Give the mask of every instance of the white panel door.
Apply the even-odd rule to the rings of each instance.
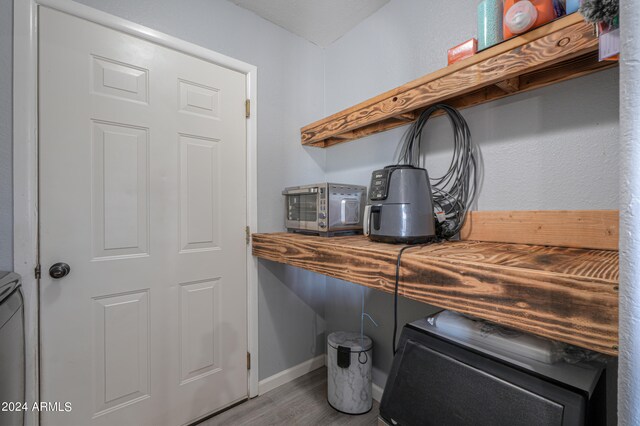
[[[39,106],[41,299],[41,401],[71,402],[71,412],[42,412],[42,425],[182,425],[247,397],[246,252],[244,234],[246,219],[246,120],[244,116],[245,75],[199,59],[41,6],[39,12]],[[72,269],[67,276],[53,280],[48,269],[57,262],[67,263]]]

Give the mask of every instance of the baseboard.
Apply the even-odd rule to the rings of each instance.
[[[258,385],[258,394],[261,395],[308,373],[324,366],[326,362],[325,360],[326,356],[323,354],[276,374],[260,381]]]
[[[380,402],[382,397],[383,391],[384,389],[376,384],[374,383],[372,383],[372,397],[375,401]]]
[[[375,401],[380,402],[381,400],[384,388],[381,387],[374,383],[372,383],[372,397]],[[325,354],[325,364],[323,365],[327,365],[327,357]]]

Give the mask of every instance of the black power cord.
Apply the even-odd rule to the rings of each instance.
[[[399,283],[401,262],[402,255],[404,251],[410,248],[421,248],[434,243],[439,242],[439,240],[435,240],[426,244],[418,245],[407,245],[401,248],[398,254],[397,258],[395,276],[394,299],[394,320],[393,331],[392,344],[393,354],[395,355],[397,351],[396,344],[397,330],[398,326],[397,323],[397,315],[398,311],[397,307],[399,287]]]
[[[397,351],[396,347],[397,325],[397,308],[398,296],[399,278],[401,259],[403,252],[408,249],[415,246],[408,245],[401,248],[399,252],[397,257],[395,277],[394,300],[394,318],[393,331],[392,344],[393,354],[395,355]]]

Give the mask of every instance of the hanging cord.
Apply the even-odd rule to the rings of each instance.
[[[361,314],[360,335],[361,343],[365,342],[364,341],[364,321],[365,317],[369,319],[374,325],[375,327],[379,327],[376,321],[369,314],[365,312],[365,288],[363,285],[361,288],[361,300],[362,298],[361,307]]]
[[[369,314],[365,312],[364,307],[365,309],[365,288],[363,285],[361,288],[361,310],[360,333],[360,341],[362,350],[358,354],[358,360],[360,364],[366,364],[368,361],[368,356],[366,352],[364,343],[364,321],[365,317],[369,319],[373,324],[376,328],[378,325],[374,319]],[[363,353],[365,356],[364,361],[361,360],[361,356]]]
[[[404,251],[410,248],[422,248],[432,244],[442,241],[436,237],[436,239],[425,244],[417,245],[407,245],[401,248],[398,254],[397,258],[395,275],[394,298],[394,319],[393,332],[392,345],[393,355],[395,355],[397,351],[396,345],[397,329],[397,315],[398,311],[397,307],[399,288],[399,283],[401,264],[401,259]]]
[[[440,238],[449,239],[458,233],[462,227],[466,218],[466,214],[475,197],[479,182],[479,167],[477,159],[478,155],[477,149],[472,143],[471,134],[466,122],[458,110],[445,104],[436,104],[423,111],[415,122],[411,124],[402,137],[396,153],[397,157],[397,164],[407,164],[417,167],[423,167],[424,159],[421,155],[422,136],[425,126],[433,114],[438,111],[444,111],[452,126],[454,133],[454,139],[453,154],[448,169],[442,176],[435,178],[430,178],[433,195],[434,208],[443,214],[437,215],[437,234]]]
[[[393,329],[392,346],[393,354],[395,355],[397,351],[396,344],[398,315],[397,302],[398,304],[399,282],[400,272],[402,253],[403,255],[404,251],[410,248],[420,248],[430,244],[438,241],[434,241],[428,244],[416,245],[407,245],[401,248],[398,254],[397,258],[395,276],[394,299],[394,318]]]

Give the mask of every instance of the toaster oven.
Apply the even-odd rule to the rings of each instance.
[[[326,183],[288,187],[282,192],[285,197],[285,226],[289,232],[297,232],[327,236],[361,233],[366,193],[366,186]]]

